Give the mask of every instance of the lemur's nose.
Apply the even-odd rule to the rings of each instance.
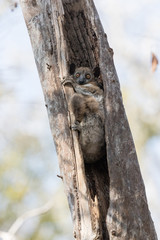
[[[78,80],[79,84],[84,84],[85,80],[83,76],[80,76]]]

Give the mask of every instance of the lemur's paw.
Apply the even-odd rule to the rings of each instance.
[[[73,80],[72,77],[68,76],[66,77],[64,77],[62,83],[63,85],[68,84],[68,83],[73,84]]]

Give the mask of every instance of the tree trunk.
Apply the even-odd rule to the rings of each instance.
[[[58,156],[60,169],[64,184],[72,216],[74,227],[74,237],[78,240],[92,240],[98,239],[102,240],[111,239],[153,240],[157,239],[152,220],[148,208],[144,186],[137,159],[135,148],[123,105],[118,78],[116,72],[113,61],[113,51],[109,46],[108,42],[94,5],[93,0],[21,0],[21,4],[24,16],[30,37],[39,74],[44,94],[45,102],[47,107],[50,125]],[[76,132],[72,132],[70,127],[74,117],[70,114],[68,102],[73,93],[72,87],[67,85],[64,89],[62,84],[63,78],[69,74],[69,68],[72,63],[78,66],[100,67],[104,90],[106,150],[107,154],[106,163],[84,164]]]

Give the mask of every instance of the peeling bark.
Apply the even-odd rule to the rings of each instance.
[[[137,159],[135,148],[123,105],[118,78],[116,72],[113,61],[113,51],[109,46],[106,35],[100,22],[96,9],[92,0],[21,0],[21,4],[24,16],[30,37],[39,74],[44,94],[45,102],[47,107],[51,130],[56,147],[59,160],[60,171],[63,178],[65,189],[69,204],[74,226],[74,237],[78,240],[105,240],[109,239],[156,240],[157,238],[148,208],[144,186]],[[70,113],[70,109],[67,103],[72,95],[73,91],[72,87],[68,85],[64,88],[62,84],[63,78],[68,75],[69,67],[72,62],[78,66],[84,66],[92,68],[99,66],[101,71],[101,77],[100,81],[103,82],[105,99],[105,126],[107,159],[105,163],[84,164],[76,133],[71,131],[70,127],[74,117]]]

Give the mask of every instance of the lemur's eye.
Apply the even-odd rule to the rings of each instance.
[[[80,73],[76,73],[76,77],[77,79],[80,75]]]
[[[91,78],[91,75],[90,74],[86,74],[86,78],[89,79]]]

